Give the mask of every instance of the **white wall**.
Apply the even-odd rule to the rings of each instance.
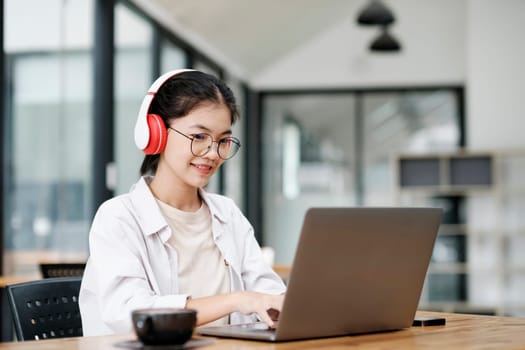
[[[467,13],[467,120],[467,141],[470,148],[484,150],[525,148],[525,19],[525,0],[468,0]]]
[[[379,33],[377,28],[358,26],[354,16],[349,15],[344,21],[338,22],[313,38],[310,42],[295,50],[250,80],[252,86],[259,89],[306,87],[349,87],[454,84],[463,84],[466,74],[465,62],[465,30],[466,4],[465,0],[393,0],[385,1],[398,18],[391,32],[403,44],[403,50],[397,54],[385,54],[371,53],[368,49],[369,44]],[[362,8],[361,4],[356,4],[355,14]]]
[[[258,89],[345,87],[406,86],[453,84],[463,84],[466,89],[467,146],[476,150],[495,150],[525,148],[525,20],[525,0],[391,0],[386,2],[398,18],[391,32],[402,42],[403,50],[398,54],[374,54],[367,50],[369,43],[378,34],[375,28],[362,27],[351,31],[357,26],[353,18],[336,23],[251,79],[249,84]]]

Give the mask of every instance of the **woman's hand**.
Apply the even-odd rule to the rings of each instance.
[[[273,321],[276,320],[281,310],[284,299],[284,294],[278,295],[274,295],[255,292],[243,291],[216,295],[212,296],[193,299],[188,299],[186,307],[197,310],[197,326],[203,325],[225,316],[233,312],[239,312],[245,314],[256,313],[260,319],[270,327],[274,327]]]
[[[282,307],[284,299],[284,294],[276,295],[266,294],[255,292],[243,291],[245,292],[240,292],[234,293],[237,311],[238,311],[244,314],[256,313],[260,319],[273,329],[274,323],[273,321],[277,319]]]

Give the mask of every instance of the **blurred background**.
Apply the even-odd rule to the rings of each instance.
[[[133,129],[142,98],[153,80],[163,72],[187,66],[220,76],[235,92],[242,114],[233,131],[243,144],[240,154],[227,162],[209,185],[209,190],[231,196],[251,221],[261,245],[273,248],[275,265],[291,266],[304,213],[311,206],[440,206],[446,211],[421,299],[421,309],[525,316],[525,257],[520,251],[525,251],[525,105],[525,43],[524,0],[197,0],[2,0],[2,146],[1,265],[3,275],[34,275],[42,262],[82,262],[87,259],[89,226],[97,206],[111,196],[125,193],[138,178],[142,155],[133,143]]]

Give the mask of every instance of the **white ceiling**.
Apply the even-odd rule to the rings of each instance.
[[[154,18],[183,38],[189,40],[196,47],[242,78],[249,79],[299,46],[309,41],[314,36],[332,24],[347,19],[349,26],[357,27],[355,19],[358,11],[366,4],[368,0],[133,0],[133,2]]]

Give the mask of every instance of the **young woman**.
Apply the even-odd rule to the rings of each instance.
[[[155,81],[144,100],[135,126],[135,142],[146,154],[141,170],[142,176],[128,193],[109,200],[102,204],[95,215],[89,236],[90,254],[83,278],[79,299],[84,335],[94,335],[132,331],[131,314],[133,309],[159,307],[191,308],[197,310],[197,324],[251,322],[257,317],[272,326],[272,318],[281,309],[285,287],[282,281],[263,260],[260,248],[254,237],[253,229],[234,202],[223,196],[207,193],[203,188],[224,161],[234,156],[241,144],[232,134],[231,128],[238,116],[233,94],[225,84],[211,75],[191,70],[180,70],[167,73]]]

